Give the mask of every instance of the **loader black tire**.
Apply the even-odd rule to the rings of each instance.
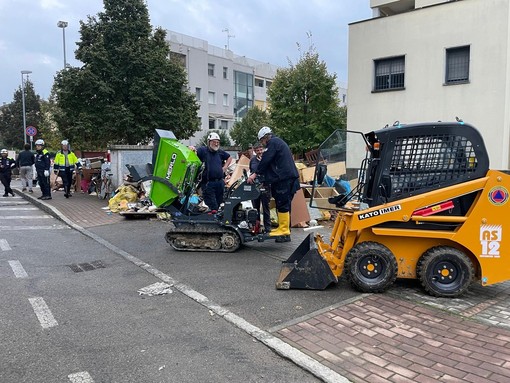
[[[346,256],[345,269],[347,277],[352,286],[357,290],[366,293],[378,293],[383,292],[389,288],[395,281],[397,277],[398,267],[396,259],[392,252],[385,246],[376,242],[362,242],[353,247]]]
[[[463,294],[469,288],[474,276],[474,269],[473,264],[469,257],[461,251],[455,248],[446,246],[438,246],[427,250],[420,258],[417,265],[417,275],[422,285],[426,292],[433,296],[440,297],[457,297]]]

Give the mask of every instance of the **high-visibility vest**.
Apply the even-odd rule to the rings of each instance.
[[[64,152],[60,151],[55,155],[54,162],[54,170],[65,170],[66,166],[65,161],[65,157]],[[76,156],[73,152],[69,151],[67,155],[69,168],[74,171],[75,165],[78,169],[82,167],[81,166]]]

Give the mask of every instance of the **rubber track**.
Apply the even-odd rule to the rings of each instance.
[[[193,224],[195,225],[185,224],[176,226],[168,231],[165,236],[166,241],[176,250],[181,251],[208,252],[234,252],[239,248],[241,244],[239,236],[235,231],[211,225]],[[193,238],[200,237],[202,240],[204,236],[212,236],[217,237],[217,240],[221,242],[222,234],[234,234],[237,243],[231,248],[226,249],[222,247],[219,249],[176,247],[173,240],[172,235],[177,234],[181,238],[187,238],[186,242],[193,242]]]

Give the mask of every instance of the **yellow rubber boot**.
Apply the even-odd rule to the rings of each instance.
[[[269,235],[272,237],[277,236],[286,236],[290,235],[290,214],[289,212],[283,213],[278,212],[278,221],[279,225],[277,229],[276,230],[272,230]]]

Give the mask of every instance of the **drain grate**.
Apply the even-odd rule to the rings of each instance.
[[[101,268],[105,268],[104,264],[101,260],[97,260],[87,263],[73,264],[69,265],[72,271],[77,273],[78,272],[89,271]]]

